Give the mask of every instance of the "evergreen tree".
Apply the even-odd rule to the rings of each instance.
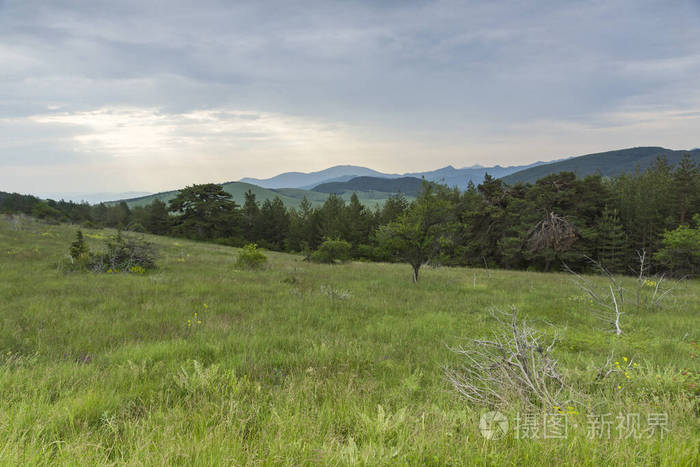
[[[628,259],[627,239],[621,223],[616,209],[610,209],[606,206],[603,211],[602,215],[597,227],[598,259],[603,266],[607,268],[610,272],[617,273],[624,272]]]
[[[672,176],[673,182],[673,200],[674,208],[679,224],[686,224],[690,219],[689,213],[698,212],[700,208],[698,204],[700,201],[700,170],[697,164],[691,159],[689,154],[686,154],[673,172]]]
[[[169,232],[171,225],[171,219],[167,209],[167,205],[159,199],[155,199],[146,209],[146,223],[144,224],[148,231],[155,234],[162,235],[166,234]]]
[[[260,232],[257,230],[258,220],[260,213],[260,209],[254,192],[250,189],[244,193],[245,200],[242,209],[243,221],[244,237],[250,242],[257,241],[260,237]]]
[[[260,240],[262,245],[270,249],[277,250],[281,250],[285,244],[285,240],[288,234],[290,221],[287,211],[282,201],[278,196],[272,200],[268,199],[263,202],[259,215],[256,229],[260,236]]]
[[[368,243],[370,224],[370,217],[366,208],[360,203],[359,199],[354,192],[346,209],[347,225],[347,239],[355,248],[359,245]]]
[[[174,229],[176,233],[196,239],[210,239],[231,237],[236,234],[240,226],[239,214],[236,203],[231,199],[231,195],[225,191],[219,184],[205,184],[203,185],[194,185],[181,190],[175,198],[169,202],[169,211],[176,214]]]
[[[320,233],[322,238],[342,239],[347,240],[347,220],[345,216],[345,202],[338,194],[330,194],[319,211],[320,223]]]
[[[77,262],[82,260],[89,254],[89,249],[86,243],[85,243],[83,234],[81,230],[77,230],[75,241],[71,243],[70,250],[70,255],[73,260]]]

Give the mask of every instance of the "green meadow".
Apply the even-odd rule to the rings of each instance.
[[[698,385],[700,322],[700,280],[684,281],[656,310],[632,309],[622,317],[623,336],[617,337],[589,311],[592,306],[568,275],[462,268],[426,268],[415,285],[408,265],[352,262],[340,265],[308,264],[299,256],[265,251],[270,263],[263,271],[235,270],[237,248],[147,235],[158,251],[158,269],[144,274],[101,274],[67,271],[62,266],[78,227],[1,219],[0,224],[0,463],[6,465],[80,464],[181,465],[357,465],[697,465],[700,460],[700,411]],[[522,408],[501,407],[511,426],[503,439],[485,439],[478,426],[484,408],[468,404],[449,384],[443,370],[463,362],[451,349],[471,339],[488,337],[497,323],[489,311],[512,309],[546,335],[559,328],[562,340],[553,352],[566,379],[588,397],[567,407],[566,437],[520,436],[514,426]],[[632,363],[628,375],[619,374],[600,380],[595,377],[609,356]],[[640,415],[639,433],[617,433],[617,416]],[[111,230],[83,230],[91,247],[98,251]],[[590,433],[599,414],[611,414],[611,435]],[[650,431],[649,416],[665,415],[664,424]],[[554,407],[528,414],[543,419]],[[622,280],[633,291],[633,277]]]

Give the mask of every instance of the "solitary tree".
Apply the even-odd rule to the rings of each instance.
[[[450,203],[446,198],[442,197],[434,185],[425,183],[422,191],[418,198],[404,214],[400,215],[398,219],[381,228],[377,236],[380,244],[392,252],[400,259],[410,264],[413,269],[413,281],[418,282],[420,268],[439,253],[441,244],[447,241],[447,235],[449,228]]]

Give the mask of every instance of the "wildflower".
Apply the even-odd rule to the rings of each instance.
[[[622,386],[620,385],[617,386],[618,389],[622,389]]]
[[[208,305],[205,303],[203,303],[203,307],[206,309],[208,309]]]
[[[188,327],[190,327],[192,323],[191,324],[191,320],[188,320],[187,323]]]
[[[626,362],[628,361],[628,358],[627,357],[623,357],[623,361]]]

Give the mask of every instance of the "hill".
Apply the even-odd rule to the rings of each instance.
[[[700,149],[695,149],[691,151],[679,150],[672,150],[661,147],[638,147],[585,155],[571,158],[529,168],[501,177],[506,184],[514,184],[518,182],[527,182],[532,183],[548,175],[565,171],[570,171],[581,177],[598,173],[604,176],[617,176],[624,172],[634,172],[637,168],[644,170],[652,164],[658,156],[665,156],[670,164],[674,164],[680,161],[684,154],[690,153],[696,161],[700,162]]]
[[[291,172],[283,173],[267,179],[245,178],[241,179],[240,182],[249,183],[265,188],[311,188],[318,184],[328,181],[346,181],[352,178],[360,176],[389,177],[397,177],[400,175],[392,174],[386,174],[364,167],[349,165],[340,165],[319,171],[307,173],[297,172]]]
[[[238,204],[242,204],[245,199],[245,194],[249,189],[255,194],[258,201],[262,202],[268,199],[272,199],[276,196],[280,197],[287,207],[297,207],[301,201],[302,197],[298,199],[270,190],[251,184],[239,182],[229,182],[221,184],[225,191],[229,193]],[[178,190],[174,190],[146,196],[128,199],[125,200],[130,207],[143,206],[147,205],[158,199],[167,203],[177,195]]]
[[[241,206],[245,200],[245,193],[250,189],[256,196],[256,200],[261,203],[269,199],[280,198],[287,208],[298,208],[305,196],[315,207],[321,206],[328,197],[328,193],[295,188],[267,189],[252,184],[240,182],[229,182],[221,184],[225,191],[231,194],[233,200]],[[136,198],[115,201],[106,204],[113,204],[124,200],[130,208],[147,205],[158,199],[166,203],[177,196],[178,190],[174,190]],[[357,191],[358,197],[363,205],[373,209],[382,204],[392,193],[370,190]],[[345,192],[340,196],[349,202],[352,192]],[[410,200],[412,196],[406,196]]]
[[[375,177],[357,177],[345,182],[336,182],[326,183],[316,186],[313,191],[325,193],[335,193],[340,194],[356,192],[363,192],[372,191],[390,193],[396,193],[400,192],[405,195],[417,197],[423,182],[421,179],[413,177],[405,177],[390,179]]]

